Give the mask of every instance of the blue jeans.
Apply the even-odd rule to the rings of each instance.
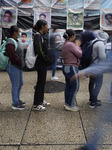
[[[51,50],[50,52],[52,56],[53,61],[52,68],[52,77],[56,76],[55,75],[57,62],[57,52],[54,51],[56,50]]]
[[[90,100],[92,103],[96,103],[97,101],[98,95],[102,86],[103,80],[103,74],[98,75],[94,76],[96,77],[90,78],[89,84],[89,88]]]
[[[65,77],[66,84],[65,89],[65,104],[66,104],[72,107],[75,106],[75,102],[74,104],[76,97],[76,95],[78,91],[79,87],[79,79],[74,80],[71,84],[70,81],[71,77],[77,73],[78,73],[78,68],[74,66],[63,66],[62,70]]]
[[[22,86],[23,86],[23,71],[16,67],[12,65],[9,65],[8,63],[6,70],[8,72],[12,86],[12,100],[14,105],[15,105],[19,102],[20,98],[20,94]]]

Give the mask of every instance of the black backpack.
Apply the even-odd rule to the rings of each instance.
[[[80,63],[80,69],[84,69],[88,67],[91,63],[95,61],[98,57],[96,57],[93,61],[92,59],[92,55],[93,45],[97,42],[101,40],[95,40],[93,43],[92,41],[90,42],[85,44],[82,48],[82,55]]]

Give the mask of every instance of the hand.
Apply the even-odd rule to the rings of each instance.
[[[75,44],[76,46],[80,46],[82,43],[82,41],[80,39],[76,39],[78,40],[75,40]]]
[[[85,75],[85,73],[84,72],[80,72],[75,75],[71,77],[70,82],[70,83],[74,81],[76,79],[80,77]]]

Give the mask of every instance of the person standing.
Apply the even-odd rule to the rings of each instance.
[[[7,39],[6,48],[6,54],[9,58],[9,62],[6,68],[6,70],[8,73],[11,81],[12,87],[12,99],[13,103],[12,105],[12,109],[18,110],[22,110],[25,109],[26,103],[21,101],[20,98],[21,89],[23,85],[23,73],[22,69],[24,66],[23,50],[20,45],[17,39],[20,34],[20,29],[16,26],[15,25],[10,27],[10,38]],[[17,42],[17,47],[16,49],[15,42]]]
[[[79,39],[75,41],[75,44],[73,43],[75,39],[75,35],[76,35],[74,31],[72,29],[68,29],[68,31],[67,29],[63,36],[65,39],[66,40],[62,48],[62,55],[64,63],[63,66],[62,70],[65,77],[66,84],[65,89],[65,104],[64,106],[66,110],[74,111],[78,111],[79,109],[75,104],[76,94],[78,91],[79,86],[79,82],[78,78],[71,83],[70,82],[71,77],[75,75],[77,72],[78,74],[78,67],[80,63],[80,59],[82,55],[82,52],[80,47],[81,43],[81,41]]]
[[[45,111],[46,109],[45,105],[46,106],[50,106],[50,103],[48,103],[45,101],[44,100],[44,91],[46,80],[47,71],[47,67],[52,64],[52,61],[48,51],[47,43],[45,39],[44,38],[44,34],[47,33],[48,29],[48,25],[46,21],[44,20],[38,20],[34,27],[34,29],[36,32],[35,36],[34,37],[34,50],[36,57],[37,55],[35,66],[37,73],[38,77],[37,78],[37,82],[36,84],[34,96],[33,109],[39,111]]]
[[[97,37],[94,41],[93,39],[93,43],[95,40],[100,40],[98,41],[94,44],[92,50],[93,48],[92,53],[92,60],[94,64],[98,64],[106,59],[105,47],[105,43],[106,44],[109,37],[109,36],[106,32],[102,31],[99,31],[97,35]],[[89,91],[90,97],[89,102],[90,100],[90,106],[88,107],[93,108],[100,106],[101,106],[100,102],[99,104],[100,100],[98,100],[98,95],[102,86],[103,80],[103,74],[99,74],[101,75],[97,75],[94,77],[90,78],[89,85]]]

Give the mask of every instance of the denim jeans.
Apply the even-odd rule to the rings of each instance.
[[[56,76],[55,75],[57,62],[57,52],[54,51],[56,50],[51,50],[50,52],[52,56],[53,61],[52,68],[52,77]]]
[[[79,87],[79,79],[77,79],[70,83],[70,81],[71,77],[77,73],[78,73],[78,68],[74,66],[63,66],[62,70],[65,77],[66,84],[65,87],[65,104],[66,104],[72,107],[75,106],[75,102],[74,104],[76,97],[76,95],[78,91]]]
[[[97,101],[98,95],[102,86],[103,80],[103,74],[99,74],[101,75],[97,75],[91,79],[90,78],[89,87],[90,100],[92,103],[96,103]]]
[[[19,102],[20,98],[20,95],[21,89],[23,85],[23,71],[16,67],[12,65],[8,64],[6,70],[8,72],[12,86],[12,100],[14,105],[15,105]]]

